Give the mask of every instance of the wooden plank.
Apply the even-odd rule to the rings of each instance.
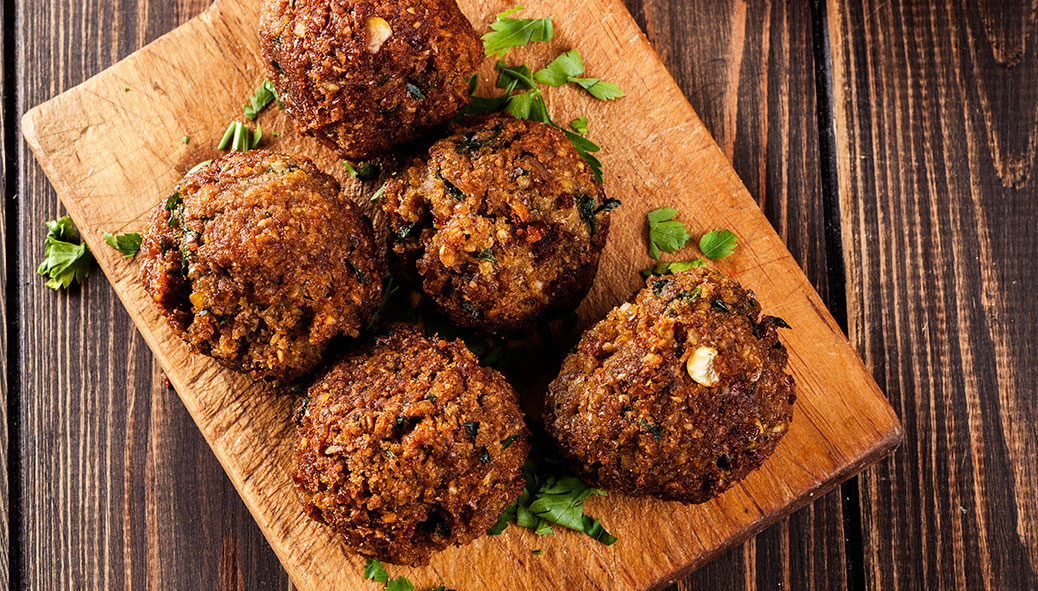
[[[25,153],[20,162],[21,196],[18,267],[11,279],[19,281],[23,294],[16,315],[23,321],[18,359],[21,368],[22,500],[17,510],[23,519],[21,584],[38,589],[274,589],[287,587],[287,578],[262,535],[176,395],[164,386],[158,365],[102,274],[96,269],[84,287],[66,294],[49,291],[35,272],[45,231],[43,221],[63,215],[55,195],[36,163]],[[79,83],[206,8],[206,0],[87,2],[21,2],[19,36],[20,111]]]
[[[899,453],[861,478],[867,583],[871,589],[1038,589],[1038,367],[1035,258],[1038,254],[1038,54],[1035,46],[1038,20],[1033,3],[941,2],[915,6],[869,0],[832,2],[830,6],[841,208],[852,340],[902,416],[909,437]]]
[[[781,1],[772,3],[650,1],[641,6],[628,5],[679,86],[824,301],[843,297],[843,285],[829,286],[825,225],[826,215],[822,196],[816,98],[813,20],[810,3]],[[683,590],[744,589],[847,589],[842,505],[839,491],[834,491],[695,572],[678,587]]]
[[[9,436],[7,420],[8,416],[9,387],[8,374],[8,343],[11,326],[8,322],[8,298],[10,293],[8,282],[8,241],[10,237],[7,229],[8,198],[8,159],[14,156],[8,152],[12,146],[8,141],[8,118],[6,92],[13,90],[6,86],[6,76],[0,76],[0,96],[5,100],[0,107],[0,162],[0,254],[0,465],[3,469],[5,477],[0,479],[0,579],[3,590],[8,588],[10,565],[10,501],[9,480],[6,476],[11,468],[8,462]],[[5,41],[0,47],[0,64],[7,66],[7,45]],[[3,25],[8,24],[6,10],[0,10],[0,30],[6,30]]]
[[[629,203],[619,211],[598,283],[580,309],[585,324],[631,293],[646,258],[624,246],[641,241],[643,211],[662,203],[681,205],[695,229],[726,225],[742,236],[740,255],[718,265],[756,289],[767,309],[784,317],[797,327],[787,338],[800,391],[795,424],[768,465],[714,502],[691,508],[644,499],[595,499],[592,509],[626,541],[608,548],[566,535],[537,539],[517,530],[437,555],[428,569],[402,569],[421,585],[458,580],[471,589],[496,588],[503,574],[522,587],[584,587],[595,585],[628,590],[663,584],[814,497],[885,453],[901,437],[898,422],[798,268],[618,1],[596,0],[565,11],[541,2],[529,6],[530,11],[554,14],[560,33],[554,45],[526,55],[539,61],[563,45],[579,46],[598,76],[624,81],[631,95],[621,103],[594,106],[595,138],[605,146],[607,186]],[[135,267],[101,245],[100,232],[129,229],[184,171],[202,158],[262,76],[254,40],[255,6],[218,1],[213,9],[86,84],[25,115],[22,129],[144,336],[294,580],[304,588],[358,587],[360,560],[346,555],[322,527],[304,521],[288,481],[292,402],[190,353],[168,330],[133,279]],[[313,153],[328,171],[343,173],[336,158],[290,133],[284,114],[268,113],[263,128],[283,132],[278,147]],[[584,95],[565,90],[551,103],[560,120],[588,110]],[[475,2],[462,4],[481,27],[496,9]],[[527,553],[533,542],[547,554],[536,561]],[[188,132],[199,141],[186,147],[175,140]],[[130,129],[149,128],[147,143]],[[561,555],[563,543],[568,556],[564,565],[550,557]],[[641,125],[631,126],[632,112],[642,117]],[[169,147],[151,140],[169,137]],[[593,24],[578,20],[594,14]],[[493,573],[477,566],[494,564]]]

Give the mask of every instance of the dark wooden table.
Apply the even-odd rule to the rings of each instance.
[[[904,422],[906,441],[892,457],[689,577],[677,589],[1038,589],[1038,229],[1038,11],[1032,1],[782,2],[627,0],[629,9],[856,346]],[[2,14],[3,215],[0,221],[3,256],[0,346],[6,418],[0,424],[9,479],[0,481],[5,510],[0,525],[0,563],[14,589],[285,589],[288,579],[173,391],[165,387],[158,366],[100,273],[72,292],[55,294],[35,274],[47,221],[63,214],[54,193],[19,136],[18,117],[30,107],[72,87],[206,8],[207,0],[3,0]]]

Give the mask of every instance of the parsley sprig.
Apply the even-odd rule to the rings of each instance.
[[[414,591],[414,585],[405,576],[400,576],[395,579],[390,580],[387,572],[378,560],[372,559],[368,559],[365,564],[363,572],[364,577],[375,582],[385,583],[384,591]],[[431,591],[456,591],[453,589],[448,589],[442,585],[430,590]]]
[[[580,77],[584,72],[584,67],[581,56],[575,48],[560,55],[547,66],[534,74],[534,79],[539,83],[555,87],[568,83],[574,84],[582,88],[599,100],[615,100],[624,96],[623,91],[616,84],[604,81],[597,78],[584,78]]]
[[[560,466],[547,460],[539,461],[531,456],[522,469],[526,485],[518,498],[504,510],[496,523],[487,531],[487,535],[497,535],[503,532],[511,522],[531,530],[538,535],[553,535],[552,523],[580,532],[583,532],[606,545],[616,543],[616,538],[608,533],[597,519],[583,513],[583,505],[586,499],[593,495],[604,496],[606,492],[592,487],[576,477],[565,473]]]
[[[553,34],[553,27],[552,22],[549,18],[529,19],[523,19],[507,18],[512,14],[524,9],[520,6],[516,6],[497,15],[496,21],[490,24],[492,31],[482,36],[485,53],[490,56],[502,57],[510,48],[525,45],[531,41],[551,41]]]
[[[587,117],[582,117],[570,123],[571,129],[566,129],[554,122],[549,115],[546,102],[538,83],[556,87],[570,82],[584,88],[593,96],[602,100],[613,100],[623,96],[622,90],[614,84],[595,78],[581,78],[585,67],[578,51],[574,49],[563,53],[544,68],[533,73],[526,63],[511,67],[499,60],[496,65],[498,76],[496,87],[505,91],[502,95],[494,97],[476,97],[477,77],[473,76],[469,81],[470,104],[460,111],[459,116],[505,111],[517,118],[540,121],[562,130],[591,169],[596,182],[602,183],[602,165],[594,154],[601,148],[583,136],[587,133]],[[490,26],[492,31],[483,36],[484,46],[487,55],[501,57],[512,47],[525,45],[531,41],[550,41],[553,31],[551,19],[515,19],[507,17],[522,8],[516,7],[497,15],[497,19]]]
[[[127,258],[132,258],[136,255],[140,248],[142,239],[139,233],[125,233],[116,235],[106,232],[103,235],[105,243],[117,250]]]
[[[48,230],[44,246],[44,257],[37,270],[38,274],[48,278],[46,286],[54,290],[68,288],[75,282],[81,283],[89,276],[91,256],[85,243],[75,244],[71,242],[77,230],[68,215],[58,219],[45,222]]]

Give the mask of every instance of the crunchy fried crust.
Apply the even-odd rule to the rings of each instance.
[[[330,338],[339,335],[358,336],[381,297],[381,273],[377,269],[371,225],[340,191],[336,180],[320,172],[308,158],[260,151],[229,154],[185,177],[167,199],[152,209],[142,235],[140,279],[175,331],[197,351],[211,356],[224,365],[270,381],[291,382],[318,364]]]
[[[476,72],[484,55],[478,35],[453,0],[265,0],[259,30],[261,47],[270,78],[300,132],[314,136],[349,159],[366,159],[450,119],[468,101],[467,79]]]
[[[498,372],[482,366],[461,341],[448,342],[424,337],[412,325],[396,324],[374,346],[355,353],[336,364],[310,387],[295,446],[296,466],[295,482],[310,517],[332,527],[351,550],[365,556],[400,564],[425,564],[432,552],[473,541],[495,522],[504,508],[519,495],[524,484],[520,471],[529,451],[528,434],[512,388]]]
[[[761,308],[750,292],[716,271],[703,268],[686,271],[675,276],[651,277],[632,303],[623,304],[583,335],[576,352],[567,357],[557,379],[550,385],[545,408],[546,428],[575,467],[597,485],[634,494],[651,494],[664,499],[698,503],[711,499],[761,465],[790,425],[795,394],[794,378],[784,372],[787,356],[775,330],[786,323],[768,315],[757,321]],[[709,388],[691,379],[686,363],[701,345],[718,350],[713,365],[720,380]]]
[[[429,152],[387,183],[381,204],[389,219],[391,250],[403,275],[416,282],[441,312],[457,324],[484,332],[517,333],[528,330],[543,316],[559,315],[574,308],[585,296],[593,280],[609,228],[609,211],[596,211],[605,201],[605,193],[563,132],[546,124],[499,115],[469,120],[454,128],[451,136],[434,143]]]

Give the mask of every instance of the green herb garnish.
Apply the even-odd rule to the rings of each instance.
[[[589,119],[585,116],[582,116],[570,122],[569,126],[577,133],[583,135],[587,134],[588,130],[587,124]]]
[[[677,210],[672,208],[659,208],[648,213],[647,218],[649,226],[649,256],[658,260],[660,256],[660,251],[672,253],[685,246],[692,237],[682,222],[673,219],[677,214]]]
[[[477,260],[482,260],[489,261],[494,263],[498,262],[496,258],[492,255],[492,249],[489,248],[474,255]]]
[[[530,19],[520,19],[506,18],[510,15],[522,9],[520,5],[496,15],[496,21],[489,26],[493,30],[482,37],[486,55],[500,57],[504,55],[510,47],[524,46],[531,41],[551,41],[553,34],[553,27],[550,18]]]
[[[45,222],[48,232],[45,239],[44,250],[44,257],[37,269],[38,274],[48,278],[46,286],[54,290],[68,288],[75,282],[81,283],[89,276],[91,258],[86,244],[74,244],[69,241],[73,239],[76,229],[68,215],[58,219]]]
[[[140,234],[136,233],[124,233],[117,236],[107,232],[103,234],[105,243],[122,253],[127,258],[133,258],[139,250],[142,240]]]
[[[249,98],[249,102],[243,106],[244,116],[251,121],[255,119],[260,112],[275,101],[277,101],[282,109],[281,102],[273,85],[269,80],[265,80],[257,89],[252,97]]]
[[[513,435],[509,436],[501,442],[502,450],[506,449],[512,445],[512,443],[519,437],[518,433]]]
[[[714,260],[718,260],[726,257],[732,254],[737,245],[737,236],[728,229],[711,231],[703,235],[699,242],[699,248],[707,258]]]
[[[696,259],[692,261],[660,262],[652,267],[645,269],[641,271],[642,276],[646,278],[653,275],[665,275],[676,274],[686,270],[705,266],[705,262],[701,259]]]
[[[189,144],[190,140],[190,136],[188,135],[186,135],[182,137],[180,141],[184,144]]]
[[[369,201],[373,202],[380,199],[384,193],[386,189],[386,184],[383,184],[372,196]]]
[[[388,582],[388,574],[384,569],[379,561],[374,559],[368,559],[365,563],[363,574],[364,578],[378,582]]]
[[[557,465],[547,462],[541,463],[531,457],[522,468],[526,485],[518,499],[505,509],[495,524],[486,532],[490,535],[501,534],[513,520],[519,526],[533,530],[537,535],[550,535],[554,533],[550,524],[556,524],[577,531],[587,532],[585,522],[591,527],[598,521],[583,514],[583,502],[592,495],[606,495],[604,491],[591,487],[578,478],[561,471]],[[605,538],[595,530],[593,537],[606,544]]]
[[[212,163],[212,159],[201,162],[193,167],[187,172],[185,176],[191,175],[199,170],[203,167],[211,163]]]
[[[359,163],[355,168],[349,161],[343,161],[344,166],[349,174],[353,177],[363,181],[377,176],[378,172],[378,167],[368,162]]]
[[[588,91],[593,96],[601,100],[614,100],[624,96],[622,90],[615,84],[595,78],[579,78],[584,72],[584,67],[579,52],[575,49],[563,53],[547,66],[534,74],[534,79],[541,84],[557,87],[567,83],[573,83]]]

